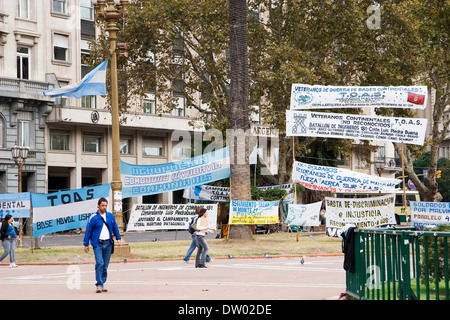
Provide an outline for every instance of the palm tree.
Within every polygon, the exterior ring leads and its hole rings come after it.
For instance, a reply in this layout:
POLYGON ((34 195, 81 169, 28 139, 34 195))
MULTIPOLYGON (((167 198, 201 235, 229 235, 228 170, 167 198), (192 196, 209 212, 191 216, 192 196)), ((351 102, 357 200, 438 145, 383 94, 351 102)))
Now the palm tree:
MULTIPOLYGON (((246 0, 229 0, 229 20, 230 42, 230 71, 231 75, 230 92, 230 100, 231 104, 230 113, 230 125, 233 132, 245 133, 250 126, 248 112, 248 50, 247 4, 246 0)), ((237 139, 244 139, 245 143, 243 149, 237 150, 238 143, 228 143, 234 149, 230 151, 231 170, 230 183, 231 189, 230 191, 231 199, 236 200, 251 200, 250 177, 248 138, 245 134, 237 134, 237 139)), ((233 225, 230 229, 229 238, 240 239, 251 239, 251 229, 249 225, 233 225)))

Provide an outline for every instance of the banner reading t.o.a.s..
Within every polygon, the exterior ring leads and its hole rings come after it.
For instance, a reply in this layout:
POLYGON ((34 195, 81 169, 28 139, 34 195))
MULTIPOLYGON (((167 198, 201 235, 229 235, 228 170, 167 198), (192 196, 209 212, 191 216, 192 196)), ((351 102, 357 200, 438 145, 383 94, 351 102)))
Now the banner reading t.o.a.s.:
POLYGON ((296 161, 294 161, 292 176, 293 181, 300 184, 305 187, 312 190, 327 191, 343 193, 348 192, 363 192, 372 191, 395 192, 395 186, 401 182, 400 179, 391 179, 364 174, 362 173, 340 168, 308 164, 296 161))
POLYGON ((426 86, 350 86, 329 86, 298 84, 292 84, 290 109, 316 109, 373 107, 398 108, 425 109, 427 103, 428 91, 426 86))
POLYGON ((121 177, 123 185, 122 192, 122 197, 124 198, 162 193, 172 191, 184 189, 191 186, 199 185, 230 177, 229 152, 227 147, 222 149, 206 154, 176 162, 154 165, 135 165, 126 163, 121 160, 121 177))
POLYGON ((274 224, 278 222, 279 201, 246 201, 232 200, 230 204, 229 219, 229 224, 274 224))
POLYGON ((424 202, 410 201, 411 215, 411 223, 413 227, 420 227, 433 228, 438 226, 442 224, 450 224, 450 203, 446 202, 424 202))
POLYGON ((197 207, 203 207, 207 210, 208 214, 207 216, 209 224, 209 228, 215 230, 217 223, 217 204, 211 204, 201 205, 193 204, 139 204, 133 206, 132 212, 127 227, 127 231, 136 231, 159 230, 187 230, 192 217, 196 215, 195 212, 197 207))
POLYGON ((423 145, 427 126, 427 118, 404 118, 371 116, 350 114, 326 113, 286 110, 286 136, 303 136, 369 140, 395 142, 403 142, 409 144, 423 145))
POLYGON ((326 197, 326 235, 333 237, 339 237, 343 229, 347 225, 355 225, 359 228, 368 228, 396 226, 395 213, 395 195, 387 195, 385 196, 366 198, 338 198, 326 197))
POLYGON ((0 194, 0 219, 2 219, 8 214, 12 215, 13 218, 30 218, 30 192, 25 193, 4 194, 0 194))
POLYGON ((36 194, 32 193, 31 196, 33 207, 33 237, 37 237, 41 235, 73 229, 86 227, 88 221, 91 215, 97 211, 98 199, 102 197, 108 199, 111 183, 99 186, 89 187, 73 190, 63 191, 47 194, 36 194))

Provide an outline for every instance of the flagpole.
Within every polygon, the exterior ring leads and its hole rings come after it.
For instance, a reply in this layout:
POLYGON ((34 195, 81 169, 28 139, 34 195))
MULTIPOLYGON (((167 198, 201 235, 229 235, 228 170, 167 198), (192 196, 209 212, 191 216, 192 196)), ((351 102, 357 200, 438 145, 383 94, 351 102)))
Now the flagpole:
POLYGON ((106 29, 108 36, 110 47, 111 64, 110 65, 111 87, 111 114, 112 128, 111 132, 112 138, 112 181, 111 185, 112 193, 112 211, 116 220, 122 240, 122 246, 117 248, 118 253, 129 253, 130 249, 129 245, 125 243, 123 225, 122 196, 122 185, 120 167, 120 136, 119 113, 118 90, 117 59, 117 34, 119 29, 117 24, 118 20, 127 16, 127 10, 128 0, 120 0, 120 4, 115 4, 115 1, 109 0, 94 0, 95 16, 96 20, 102 20, 106 22, 106 29))

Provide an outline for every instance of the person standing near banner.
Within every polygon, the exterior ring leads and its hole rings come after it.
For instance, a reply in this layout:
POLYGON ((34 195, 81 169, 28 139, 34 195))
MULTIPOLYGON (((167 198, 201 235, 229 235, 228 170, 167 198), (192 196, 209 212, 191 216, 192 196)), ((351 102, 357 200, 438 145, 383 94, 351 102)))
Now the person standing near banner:
POLYGON ((121 246, 121 238, 117 224, 114 215, 106 210, 108 203, 106 199, 102 197, 98 201, 98 209, 97 213, 92 215, 86 227, 85 237, 83 242, 84 246, 84 250, 87 254, 89 250, 89 241, 93 248, 96 263, 95 266, 96 288, 96 293, 107 292, 104 286, 107 278, 107 270, 111 255, 113 252, 114 241, 112 236, 115 236, 119 246, 121 246))
MULTIPOLYGON (((194 231, 191 235, 192 237, 192 241, 190 246, 187 252, 185 257, 184 257, 183 261, 187 263, 190 263, 190 256, 191 256, 193 252, 198 246, 198 245, 197 239, 195 233, 194 231)), ((199 215, 200 210, 204 208, 202 207, 197 207, 195 213, 197 215, 199 215)), ((209 255, 207 253, 205 261, 207 262, 211 261, 211 259, 209 255)), ((192 218, 190 224, 194 223, 195 219, 197 219, 198 218, 194 216, 193 220, 192 218)))
POLYGON ((13 217, 9 214, 7 214, 4 219, 1 225, 0 230, 0 238, 2 241, 2 245, 4 249, 4 253, 0 257, 0 263, 4 260, 9 253, 10 256, 10 267, 18 267, 15 263, 15 256, 16 238, 16 234, 13 225, 13 217))
POLYGON ((205 237, 207 232, 214 233, 214 230, 208 228, 209 222, 207 217, 208 213, 205 208, 201 208, 198 213, 198 216, 196 220, 196 230, 198 230, 193 233, 197 236, 196 237, 198 245, 198 248, 196 256, 195 265, 196 268, 207 268, 206 263, 206 258, 208 251, 208 246, 205 237))

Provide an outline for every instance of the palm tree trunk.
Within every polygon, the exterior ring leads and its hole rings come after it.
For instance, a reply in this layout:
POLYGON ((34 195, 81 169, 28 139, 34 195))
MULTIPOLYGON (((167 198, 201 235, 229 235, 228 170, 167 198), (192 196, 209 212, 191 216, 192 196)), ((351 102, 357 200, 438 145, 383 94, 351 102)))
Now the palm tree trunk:
MULTIPOLYGON (((230 122, 231 129, 236 133, 241 132, 237 139, 245 139, 244 148, 237 148, 240 144, 235 142, 228 144, 235 150, 230 150, 230 169, 231 173, 230 182, 230 195, 232 200, 251 200, 250 183, 249 149, 248 138, 244 132, 248 132, 250 126, 248 112, 248 51, 247 44, 248 40, 247 17, 247 4, 246 0, 229 0, 229 19, 230 41, 230 71, 231 75, 230 98, 231 103, 230 122)), ((251 239, 251 227, 248 225, 232 225, 229 231, 229 238, 240 239, 251 239)))

